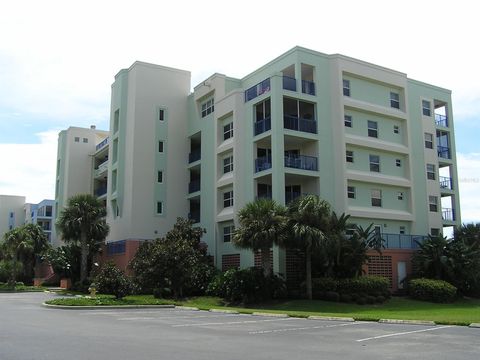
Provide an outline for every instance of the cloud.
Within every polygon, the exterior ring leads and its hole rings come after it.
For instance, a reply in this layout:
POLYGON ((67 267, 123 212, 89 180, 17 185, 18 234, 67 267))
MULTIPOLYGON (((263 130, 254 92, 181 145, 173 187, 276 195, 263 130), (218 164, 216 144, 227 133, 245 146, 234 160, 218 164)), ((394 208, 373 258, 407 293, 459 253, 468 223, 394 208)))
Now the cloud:
POLYGON ((475 222, 480 222, 480 153, 465 153, 467 154, 457 153, 458 176, 460 193, 461 210, 462 223, 475 222))
POLYGON ((26 196, 28 202, 37 203, 44 199, 53 199, 55 187, 55 166, 56 162, 58 130, 51 130, 36 134, 40 142, 36 144, 0 144, 0 167, 2 170, 2 174, 0 182, 0 194, 26 196))

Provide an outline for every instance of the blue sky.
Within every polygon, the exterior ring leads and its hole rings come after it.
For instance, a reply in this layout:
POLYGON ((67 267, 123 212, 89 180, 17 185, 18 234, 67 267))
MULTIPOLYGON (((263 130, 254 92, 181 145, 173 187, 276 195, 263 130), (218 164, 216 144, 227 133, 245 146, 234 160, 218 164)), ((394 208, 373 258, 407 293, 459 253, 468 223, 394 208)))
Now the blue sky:
POLYGON ((233 3, 222 1, 179 1, 175 2, 107 0, 74 2, 59 0, 21 0, 2 4, 0 15, 0 169, 0 194, 26 195, 28 201, 34 202, 53 197, 57 132, 70 126, 108 128, 110 87, 116 73, 138 60, 170 66, 191 71, 193 86, 216 71, 240 78, 296 45, 302 46, 326 53, 339 53, 407 73, 409 77, 452 90, 463 220, 480 221, 480 167, 480 147, 477 138, 480 133, 480 51, 478 44, 477 9, 473 1, 426 0, 419 2, 404 1, 398 7, 379 0, 329 2, 328 9, 323 2, 306 0, 265 2, 249 0, 233 3))

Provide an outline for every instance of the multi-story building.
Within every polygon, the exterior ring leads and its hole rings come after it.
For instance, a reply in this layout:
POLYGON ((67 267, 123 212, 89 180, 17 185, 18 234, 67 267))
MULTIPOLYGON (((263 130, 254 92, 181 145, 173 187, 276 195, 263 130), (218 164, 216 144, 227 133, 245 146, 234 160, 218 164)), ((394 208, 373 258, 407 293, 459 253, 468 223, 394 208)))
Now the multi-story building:
MULTIPOLYGON (((382 255, 374 254, 368 272, 390 276, 394 289, 410 269, 409 260, 416 243, 426 235, 440 233, 446 227, 460 225, 454 131, 450 91, 410 79, 403 73, 340 55, 328 55, 296 47, 240 80, 216 73, 190 91, 190 74, 185 71, 139 62, 119 72, 112 87, 111 117, 109 143, 90 153, 95 158, 88 171, 95 171, 95 177, 77 176, 76 181, 89 179, 90 190, 105 189, 104 173, 108 174, 106 192, 107 220, 111 227, 106 254, 124 267, 140 241, 162 236, 169 230, 178 216, 188 217, 207 230, 204 239, 217 266, 222 269, 251 266, 259 260, 255 254, 235 248, 230 241, 237 211, 247 203, 261 197, 272 198, 285 205, 303 194, 316 194, 330 203, 336 212, 350 214, 352 223, 366 226, 373 223, 386 241, 386 249, 382 255), (108 149, 108 163, 104 161, 108 149)), ((274 270, 292 277, 298 260, 285 250, 273 248, 274 270)))
POLYGON ((24 207, 26 198, 24 196, 0 195, 0 242, 3 240, 5 233, 25 223, 25 216, 24 207))
POLYGON ((31 223, 39 225, 43 230, 46 236, 49 243, 54 246, 58 245, 56 235, 54 223, 55 218, 54 205, 55 204, 54 200, 48 200, 46 199, 37 204, 32 204, 28 203, 24 205, 25 213, 25 224, 31 223))

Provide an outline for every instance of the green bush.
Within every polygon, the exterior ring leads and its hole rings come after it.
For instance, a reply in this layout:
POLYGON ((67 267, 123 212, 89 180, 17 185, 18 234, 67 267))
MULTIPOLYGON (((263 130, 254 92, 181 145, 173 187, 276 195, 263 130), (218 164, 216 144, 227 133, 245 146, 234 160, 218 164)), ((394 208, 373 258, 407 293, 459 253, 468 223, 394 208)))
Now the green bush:
POLYGON ((364 295, 363 297, 368 295, 373 296, 389 296, 389 281, 387 278, 376 276, 363 276, 358 278, 352 279, 342 279, 338 281, 338 292, 345 294, 355 294, 353 293, 364 295))
POLYGON ((338 302, 340 299, 340 294, 334 291, 326 291, 325 294, 325 300, 334 302, 338 302))
POLYGON ((95 277, 94 282, 96 286, 98 292, 104 294, 109 294, 114 295, 118 300, 132 293, 132 286, 130 278, 125 275, 124 272, 117 268, 112 262, 107 262, 101 269, 98 275, 95 277))
POLYGON ((421 278, 417 279, 414 279, 409 282, 409 293, 411 297, 419 300, 430 301, 434 302, 445 303, 454 301, 457 293, 457 288, 446 281, 432 279, 421 278))

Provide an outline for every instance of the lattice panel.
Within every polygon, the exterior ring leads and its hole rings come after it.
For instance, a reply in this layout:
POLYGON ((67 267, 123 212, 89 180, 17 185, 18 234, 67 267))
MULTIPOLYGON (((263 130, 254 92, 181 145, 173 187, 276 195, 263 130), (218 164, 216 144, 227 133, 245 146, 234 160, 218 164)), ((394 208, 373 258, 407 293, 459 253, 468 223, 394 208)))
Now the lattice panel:
MULTIPOLYGON (((254 253, 254 267, 262 267, 261 251, 260 250, 254 253)), ((273 268, 273 251, 271 248, 269 256, 270 258, 270 264, 272 270, 273 268)))
POLYGON ((222 271, 226 271, 232 268, 239 268, 240 266, 240 254, 230 254, 226 255, 222 255, 222 271))
POLYGON ((392 256, 370 256, 368 263, 368 274, 373 275, 382 276, 388 278, 390 282, 390 289, 392 286, 393 281, 392 268, 392 256))

